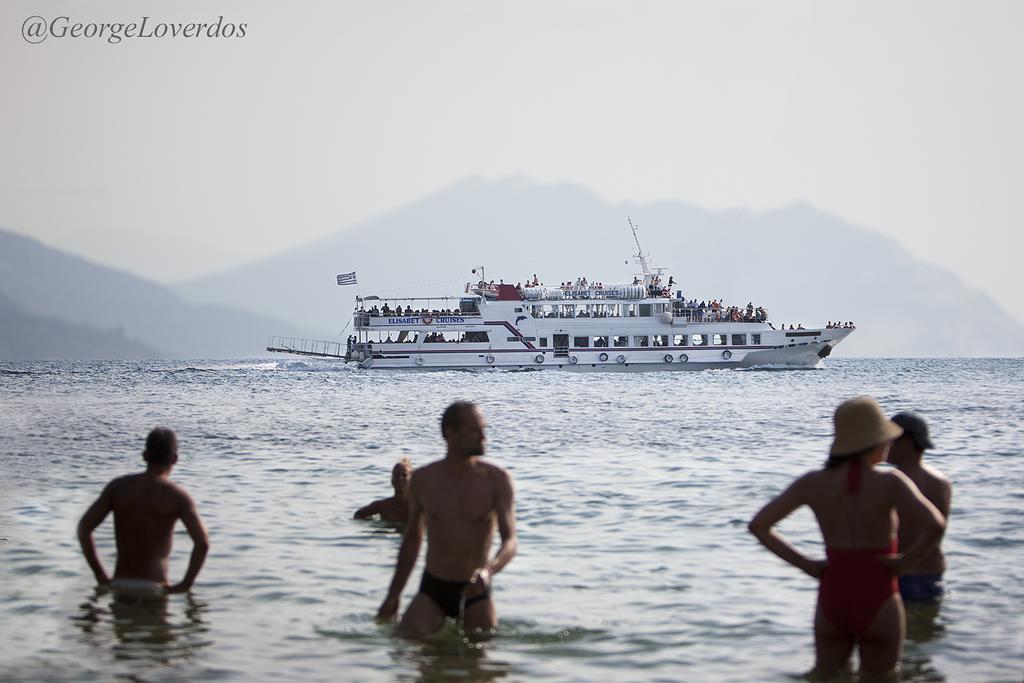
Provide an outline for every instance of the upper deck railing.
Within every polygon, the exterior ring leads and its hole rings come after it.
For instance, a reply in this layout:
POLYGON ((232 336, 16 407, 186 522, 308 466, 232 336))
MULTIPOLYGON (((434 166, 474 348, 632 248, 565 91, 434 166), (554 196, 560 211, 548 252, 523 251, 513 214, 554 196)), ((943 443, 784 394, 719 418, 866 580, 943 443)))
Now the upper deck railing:
POLYGON ((713 306, 692 306, 676 299, 673 304, 673 317, 682 319, 692 322, 733 322, 764 323, 768 322, 767 310, 761 307, 751 308, 713 306))

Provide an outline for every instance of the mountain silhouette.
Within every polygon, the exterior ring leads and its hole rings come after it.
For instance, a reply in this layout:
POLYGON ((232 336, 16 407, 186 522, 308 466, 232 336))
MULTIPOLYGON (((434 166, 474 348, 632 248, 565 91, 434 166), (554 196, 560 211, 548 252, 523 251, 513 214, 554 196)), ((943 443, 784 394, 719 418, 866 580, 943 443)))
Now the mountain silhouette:
MULTIPOLYGON (((288 324, 267 315, 238 311, 225 306, 189 303, 163 286, 45 246, 36 240, 0 230, 0 291, 6 302, 0 309, 0 325, 7 328, 4 338, 17 341, 23 352, 24 341, 45 333, 54 337, 31 358, 85 358, 108 357, 115 352, 125 358, 164 356, 199 358, 252 356, 264 353, 267 337, 288 324), (120 330, 112 334, 134 343, 117 345, 111 337, 96 334, 104 330, 120 330), (62 344, 62 333, 75 335, 62 344)), ((309 334, 322 331, 299 330, 309 334)))
POLYGON ((0 319, 3 323, 0 327, 0 360, 50 359, 133 359, 148 358, 160 355, 157 350, 140 342, 125 337, 122 329, 99 330, 86 325, 69 323, 28 313, 0 293, 0 319))
POLYGON ((226 306, 287 319, 292 326, 278 333, 289 334, 298 328, 330 329, 339 334, 349 320, 356 288, 335 286, 335 274, 356 270, 362 296, 459 296, 465 282, 476 279, 470 269, 484 264, 487 278, 514 284, 536 275, 549 285, 585 276, 591 281, 628 282, 637 269, 631 258, 636 247, 625 220, 628 215, 638 225, 641 244, 673 276, 687 299, 724 299, 727 304, 766 306, 774 323, 824 325, 828 320, 853 321, 859 329, 836 350, 837 355, 899 357, 1021 356, 1024 352, 1024 328, 987 296, 964 286, 953 273, 919 261, 890 239, 802 203, 762 213, 743 210, 712 211, 675 201, 640 204, 610 204, 586 190, 569 184, 541 185, 523 177, 491 181, 472 177, 445 190, 312 243, 216 275, 182 283, 174 289, 189 301, 226 306))

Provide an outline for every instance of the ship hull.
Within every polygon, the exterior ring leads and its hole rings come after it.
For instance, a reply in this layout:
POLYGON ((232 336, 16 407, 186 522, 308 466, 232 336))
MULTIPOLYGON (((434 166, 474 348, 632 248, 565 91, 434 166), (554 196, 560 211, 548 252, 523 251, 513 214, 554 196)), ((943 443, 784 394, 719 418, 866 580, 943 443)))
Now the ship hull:
POLYGON ((358 363, 361 368, 372 369, 434 371, 441 370, 557 370, 571 372, 635 372, 696 371, 714 369, 776 368, 783 369, 811 369, 819 366, 851 329, 824 330, 828 334, 824 339, 765 348, 753 348, 729 346, 714 348, 671 347, 639 349, 571 349, 565 352, 556 352, 550 349, 403 349, 381 348, 358 363))

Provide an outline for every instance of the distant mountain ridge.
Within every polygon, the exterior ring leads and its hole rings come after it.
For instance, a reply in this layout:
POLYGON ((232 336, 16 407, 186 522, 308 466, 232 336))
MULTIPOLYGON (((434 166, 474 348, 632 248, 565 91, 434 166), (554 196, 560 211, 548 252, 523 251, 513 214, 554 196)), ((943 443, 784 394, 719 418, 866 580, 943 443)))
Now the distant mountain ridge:
POLYGON ((356 288, 339 288, 333 283, 336 273, 357 270, 360 293, 387 296, 459 295, 474 266, 485 264, 488 278, 513 283, 537 275, 548 284, 581 277, 609 283, 628 281, 637 267, 628 261, 635 246, 624 221, 627 215, 640 225, 641 242, 676 279, 687 298, 724 298, 727 303, 765 305, 774 323, 824 324, 829 320, 854 320, 859 329, 836 350, 837 355, 904 357, 1024 356, 1024 328, 983 294, 968 289, 950 272, 919 262, 891 240, 803 204, 760 213, 740 210, 710 211, 680 202, 611 205, 588 191, 572 185, 541 185, 522 178, 488 181, 472 178, 431 196, 308 245, 210 277, 182 283, 174 289, 190 300, 283 316, 297 327, 341 329, 348 321, 356 288))
POLYGON ((7 360, 52 359, 138 359, 158 356, 159 352, 153 347, 125 337, 122 330, 98 330, 87 325, 75 324, 35 315, 25 311, 0 293, 0 359, 7 360))
POLYGON ((0 230, 0 292, 6 303, 0 310, 0 324, 6 328, 4 338, 23 351, 32 351, 25 341, 46 334, 49 339, 39 344, 31 358, 96 358, 115 353, 124 358, 164 356, 191 357, 238 357, 264 354, 267 337, 295 327, 267 315, 244 312, 220 305, 188 303, 164 286, 52 249, 31 238, 0 230), (66 340, 60 335, 71 334, 66 340))

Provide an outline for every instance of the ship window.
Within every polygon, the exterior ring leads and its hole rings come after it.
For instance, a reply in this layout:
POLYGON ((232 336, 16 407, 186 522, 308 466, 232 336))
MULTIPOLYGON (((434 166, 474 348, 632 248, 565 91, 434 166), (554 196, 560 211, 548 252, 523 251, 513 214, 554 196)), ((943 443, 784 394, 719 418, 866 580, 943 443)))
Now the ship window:
POLYGON ((475 332, 471 331, 466 333, 461 341, 468 342, 481 342, 485 343, 489 341, 488 331, 477 331, 475 332))
POLYGON ((732 345, 746 345, 746 334, 732 334, 731 341, 732 345))
POLYGON ((692 344, 695 346, 702 346, 707 345, 708 341, 707 335, 699 334, 693 334, 692 337, 692 344))
POLYGON ((608 348, 609 344, 609 336, 594 336, 593 339, 593 345, 595 348, 600 347, 608 348))
POLYGON ((674 346, 686 346, 688 343, 688 339, 687 335, 679 334, 674 335, 674 346))
POLYGON ((536 341, 536 337, 528 336, 523 336, 525 337, 521 337, 522 341, 530 342, 534 342, 536 341))
POLYGON ((652 304, 639 304, 639 317, 652 317, 652 304))
POLYGON ((508 342, 518 342, 520 338, 513 336, 508 336, 507 339, 508 342))
POLYGON ((646 335, 642 335, 640 336, 634 336, 634 345, 638 347, 649 347, 649 337, 646 335))
POLYGON ((668 335, 654 335, 654 346, 668 346, 669 342, 669 338, 668 335))
POLYGON ((761 343, 761 336, 758 332, 758 334, 751 334, 751 345, 760 345, 761 343))
POLYGON ((628 336, 621 335, 614 337, 614 347, 628 347, 628 336))
POLYGON ((723 334, 714 334, 712 341, 713 345, 727 345, 727 335, 723 334))
POLYGON ((589 337, 585 336, 578 336, 574 338, 574 347, 579 348, 587 348, 589 345, 589 337))
POLYGON ((548 345, 548 341, 546 337, 541 337, 539 340, 539 346, 542 347, 547 347, 548 345))

